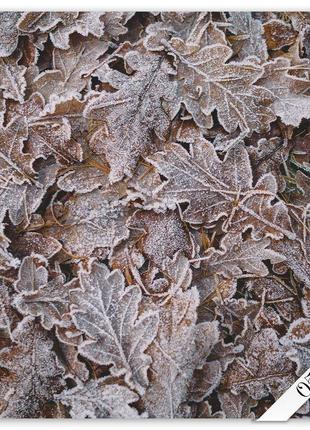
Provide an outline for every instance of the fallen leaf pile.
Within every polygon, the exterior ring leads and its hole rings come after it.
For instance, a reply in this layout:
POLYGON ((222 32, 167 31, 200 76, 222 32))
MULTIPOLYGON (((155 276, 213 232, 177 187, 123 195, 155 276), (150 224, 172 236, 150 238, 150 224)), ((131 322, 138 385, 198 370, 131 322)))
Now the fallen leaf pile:
MULTIPOLYGON (((258 418, 310 365, 310 13, 121 12, 2 12, 0 21, 0 416, 18 418, 57 417, 88 418, 212 418, 258 418)), ((309 417, 309 402, 294 416, 309 417)))

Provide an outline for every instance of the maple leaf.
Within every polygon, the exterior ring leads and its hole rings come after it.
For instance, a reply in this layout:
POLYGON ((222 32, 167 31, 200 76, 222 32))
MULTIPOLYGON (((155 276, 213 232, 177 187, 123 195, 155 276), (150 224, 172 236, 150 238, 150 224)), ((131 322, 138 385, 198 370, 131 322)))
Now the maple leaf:
POLYGON ((269 271, 263 261, 268 259, 273 263, 277 263, 285 260, 285 257, 278 253, 272 250, 267 248, 270 243, 270 239, 264 238, 258 241, 250 239, 246 240, 242 240, 242 234, 233 234, 227 233, 220 242, 220 251, 213 248, 208 249, 206 255, 198 259, 199 261, 203 261, 204 266, 208 272, 213 273, 222 274, 227 278, 240 276, 244 272, 251 273, 262 277, 268 275, 269 271))
POLYGON ((166 146, 166 150, 148 158, 149 162, 157 168, 160 174, 169 179, 154 191, 154 201, 152 206, 156 208, 162 206, 174 209, 177 203, 188 202, 189 206, 183 214, 185 221, 195 224, 202 223, 211 223, 225 216, 224 231, 243 231, 251 227, 253 238, 257 239, 266 234, 271 237, 278 239, 286 235, 291 238, 295 237, 291 230, 287 209, 281 201, 271 205, 271 201, 276 198, 277 188, 275 178, 270 174, 262 175, 253 188, 252 181, 252 173, 248 155, 246 150, 242 145, 238 145, 228 151, 223 161, 219 159, 212 145, 205 140, 201 140, 190 147, 190 154, 179 145, 173 143, 166 146))
POLYGON ((228 46, 217 44, 201 48, 197 45, 188 45, 178 38, 173 38, 164 45, 175 57, 177 66, 177 77, 179 81, 179 91, 181 95, 180 101, 184 103, 188 111, 192 114, 195 121, 199 126, 211 128, 212 124, 211 113, 216 109, 219 121, 227 132, 234 132, 239 125, 240 130, 257 131, 265 131, 269 129, 269 124, 276 119, 269 106, 273 100, 273 94, 265 88, 254 84, 262 75, 263 69, 250 58, 241 62, 227 62, 234 52, 228 46))
POLYGON ((275 98, 271 106, 275 114, 280 117, 284 124, 298 127, 303 118, 310 118, 310 96, 306 94, 310 88, 310 81, 307 79, 301 78, 294 76, 289 73, 292 68, 289 60, 285 58, 278 58, 264 65, 264 75, 259 79, 258 83, 272 92, 275 98))
POLYGON ((128 68, 132 69, 134 73, 129 75, 107 68, 104 74, 104 79, 118 91, 112 92, 103 91, 97 98, 90 101, 85 110, 86 117, 103 124, 93 133, 90 142, 90 146, 95 153, 99 154, 104 153, 111 168, 109 177, 112 182, 119 181, 125 174, 131 177, 140 157, 156 151, 154 143, 153 134, 162 140, 166 138, 169 130, 170 122, 175 113, 171 113, 164 103, 173 101, 176 88, 169 76, 175 72, 167 61, 159 55, 148 53, 143 54, 136 51, 131 51, 124 55, 124 61, 128 68))
POLYGON ((21 12, 1 12, 0 15, 0 57, 7 57, 11 55, 17 47, 18 42, 18 38, 19 32, 16 26, 16 24, 21 16, 21 12))
POLYGON ((49 337, 47 332, 34 323, 32 319, 28 317, 21 321, 12 333, 13 345, 0 350, 0 367, 6 371, 1 375, 0 388, 0 394, 1 400, 0 407, 1 417, 18 418, 40 417, 44 406, 49 402, 53 401, 54 394, 60 392, 64 386, 64 382, 62 378, 63 369, 58 365, 56 356, 52 349, 53 344, 49 337))
POLYGON ((172 418, 176 416, 179 405, 186 400, 188 385, 196 368, 202 366, 218 338, 217 322, 206 322, 196 325, 197 314, 196 310, 199 303, 198 290, 194 287, 184 292, 178 290, 165 305, 160 308, 158 333, 153 344, 149 347, 148 351, 152 358, 150 384, 144 396, 144 402, 150 417, 165 418, 172 418))
POLYGON ((147 370, 152 360, 144 352, 156 335, 157 330, 158 318, 155 312, 149 312, 139 313, 139 306, 142 298, 140 288, 134 285, 125 288, 123 274, 118 270, 110 271, 104 264, 93 263, 91 273, 80 272, 79 276, 83 294, 79 293, 73 294, 73 306, 72 316, 77 328, 85 333, 90 338, 79 346, 80 354, 97 363, 106 365, 112 364, 110 371, 112 375, 117 376, 124 375, 126 383, 132 388, 136 388, 142 394, 148 384, 147 370))
POLYGON ((130 404, 135 402, 140 398, 137 394, 125 386, 109 381, 110 377, 106 377, 86 382, 85 385, 79 385, 68 390, 64 390, 61 394, 57 395, 56 399, 61 401, 64 404, 70 407, 70 414, 73 419, 91 418, 138 418, 138 412, 130 404))
POLYGON ((54 325, 65 325, 65 321, 62 318, 64 314, 69 312, 69 308, 70 300, 69 296, 71 290, 78 288, 77 279, 73 279, 69 283, 65 283, 63 275, 57 275, 52 279, 48 281, 48 272, 38 257, 25 257, 19 269, 18 279, 15 284, 15 289, 18 294, 14 296, 13 304, 19 312, 25 315, 29 315, 40 318, 42 326, 47 330, 51 330, 54 325))

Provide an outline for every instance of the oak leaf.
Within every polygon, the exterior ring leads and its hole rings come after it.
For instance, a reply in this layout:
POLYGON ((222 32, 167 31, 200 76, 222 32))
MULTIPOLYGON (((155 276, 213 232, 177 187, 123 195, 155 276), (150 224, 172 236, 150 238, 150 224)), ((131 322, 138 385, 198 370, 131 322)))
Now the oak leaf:
POLYGON ((277 188, 275 179, 270 173, 261 177, 253 187, 252 182, 252 173, 248 155, 244 146, 238 145, 228 151, 223 161, 219 159, 212 145, 204 139, 190 146, 190 154, 179 145, 174 143, 167 145, 165 151, 157 153, 147 160, 158 169, 160 174, 169 179, 154 191, 154 198, 153 207, 163 207, 174 208, 176 204, 185 202, 190 204, 183 214, 185 221, 195 224, 204 223, 211 223, 225 216, 224 230, 243 231, 252 227, 252 236, 256 239, 261 238, 264 234, 277 239, 286 236, 294 238, 294 233, 292 232, 286 206, 280 201, 271 205, 272 200, 276 198, 277 188))
POLYGON ((103 78, 117 91, 113 92, 103 91, 98 97, 90 101, 85 110, 85 116, 101 124, 91 137, 90 144, 93 151, 98 154, 104 153, 111 168, 110 180, 114 182, 121 179, 124 175, 132 176, 133 171, 140 157, 156 151, 153 136, 154 132, 159 139, 163 140, 167 137, 171 120, 174 115, 165 104, 173 100, 176 88, 169 76, 175 72, 164 57, 152 53, 144 54, 135 51, 131 51, 124 55, 125 64, 135 73, 129 75, 107 68, 103 78))
POLYGON ((20 322, 13 332, 12 336, 14 343, 9 347, 4 348, 0 350, 0 367, 5 370, 0 382, 0 395, 1 399, 0 408, 1 417, 14 418, 28 418, 41 417, 43 408, 47 403, 53 401, 54 394, 58 393, 64 388, 64 382, 62 378, 63 370, 59 365, 57 361, 56 355, 52 350, 53 344, 47 332, 34 323, 32 319, 28 317, 20 322))
POLYGON ((90 273, 80 272, 79 277, 83 292, 72 293, 74 305, 72 315, 77 328, 86 334, 88 338, 79 347, 80 354, 97 363, 105 365, 112 364, 110 371, 112 375, 117 376, 124 375, 127 384, 142 394, 148 384, 147 371, 152 359, 144 352, 155 337, 157 331, 158 317, 155 312, 139 313, 139 307, 142 298, 140 288, 134 285, 126 287, 122 273, 118 269, 111 272, 104 264, 94 263, 90 273))

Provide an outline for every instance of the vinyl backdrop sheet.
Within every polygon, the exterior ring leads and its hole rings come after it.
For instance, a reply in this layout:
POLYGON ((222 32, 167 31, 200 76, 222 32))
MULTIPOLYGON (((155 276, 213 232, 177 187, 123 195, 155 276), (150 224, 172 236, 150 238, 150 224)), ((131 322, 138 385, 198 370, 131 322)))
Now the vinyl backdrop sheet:
MULTIPOLYGON (((310 13, 296 12, 206 12, 202 13, 160 12, 0 12, 0 416, 4 418, 107 418, 259 418, 310 366, 310 272, 309 266, 310 128, 310 13)), ((294 416, 309 419, 309 401, 294 416)))

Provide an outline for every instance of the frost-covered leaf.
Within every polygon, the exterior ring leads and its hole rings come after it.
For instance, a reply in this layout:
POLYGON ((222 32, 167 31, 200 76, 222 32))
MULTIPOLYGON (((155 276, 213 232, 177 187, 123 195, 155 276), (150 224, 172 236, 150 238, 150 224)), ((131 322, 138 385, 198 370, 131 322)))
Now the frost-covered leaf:
POLYGON ((273 263, 277 263, 282 261, 286 258, 268 248, 271 239, 265 238, 259 241, 250 239, 246 240, 242 240, 242 234, 231 234, 227 233, 222 239, 220 245, 220 249, 211 248, 207 251, 206 256, 201 258, 207 271, 211 273, 223 274, 227 278, 240 276, 244 272, 250 273, 262 277, 268 275, 268 269, 263 260, 269 260, 273 263))
POLYGON ((178 251, 183 251, 185 255, 190 257, 192 253, 192 246, 190 237, 177 213, 171 211, 164 214, 158 214, 152 211, 138 211, 130 219, 127 224, 130 229, 136 230, 141 233, 140 245, 145 256, 158 266, 161 266, 166 257, 172 257, 178 251))
POLYGON ((42 417, 43 409, 47 403, 53 401, 54 394, 59 393, 65 385, 62 379, 63 370, 58 364, 56 356, 52 349, 53 344, 47 332, 34 323, 30 318, 25 318, 18 325, 12 334, 13 342, 12 346, 4 348, 0 350, 0 367, 5 371, 1 373, 0 386, 0 407, 1 417, 16 418, 42 417))
POLYGON ((79 276, 83 293, 77 292, 73 298, 74 305, 73 312, 73 318, 77 328, 85 332, 89 339, 80 345, 79 350, 82 355, 100 364, 112 364, 110 371, 112 375, 119 376, 124 375, 126 381, 132 388, 136 388, 142 394, 148 384, 147 370, 151 362, 151 358, 144 352, 155 337, 157 331, 158 317, 155 312, 139 313, 139 307, 141 300, 141 292, 139 287, 134 285, 126 287, 122 273, 118 269, 112 272, 103 264, 94 263, 90 273, 80 272, 79 276))
POLYGON ((232 55, 232 50, 228 46, 217 44, 201 48, 196 45, 188 45, 178 38, 173 38, 164 45, 176 57, 177 73, 179 84, 180 100, 185 104, 187 109, 192 115, 195 121, 199 126, 211 128, 212 124, 211 113, 216 109, 219 121, 227 132, 234 132, 239 125, 240 130, 259 131, 267 131, 270 123, 276 118, 269 107, 273 100, 272 93, 266 89, 254 84, 262 75, 263 69, 252 59, 247 59, 242 62, 227 62, 232 55))
POLYGON ((257 401, 250 398, 246 393, 234 394, 228 391, 228 392, 219 393, 219 400, 226 418, 232 419, 241 418, 249 418, 253 419, 255 416, 251 409, 257 405, 257 401))
POLYGON ((18 64, 14 61, 9 61, 5 59, 0 59, 0 88, 3 89, 3 94, 4 98, 9 98, 23 103, 25 93, 26 85, 26 81, 24 76, 26 71, 26 67, 18 64))
POLYGON ((250 146, 248 150, 253 171, 253 175, 256 180, 261 176, 267 173, 272 173, 277 181, 278 191, 281 192, 286 188, 286 183, 281 170, 288 157, 289 147, 279 138, 275 137, 268 140, 264 138, 260 139, 257 143, 257 147, 250 146))
POLYGON ((245 351, 244 358, 234 362, 228 369, 222 381, 223 385, 231 390, 233 394, 238 394, 242 392, 246 392, 254 399, 258 400, 270 394, 276 399, 288 389, 295 381, 294 365, 289 359, 287 355, 287 347, 280 345, 276 331, 270 328, 267 328, 254 335, 249 334, 245 351))
MULTIPOLYGON (((55 164, 47 164, 42 167, 35 180, 30 180, 28 176, 23 173, 18 167, 18 166, 9 162, 7 166, 8 177, 1 177, 0 180, 1 185, 0 192, 1 199, 0 202, 0 220, 4 217, 6 212, 8 212, 10 218, 14 225, 20 224, 23 220, 29 222, 29 217, 39 206, 46 191, 55 181, 58 168, 55 164), (12 172, 16 175, 20 174, 23 182, 25 177, 30 183, 25 182, 21 184, 15 182, 12 172)), ((0 155, 0 164, 1 162, 1 153, 0 155)))
MULTIPOLYGON (((204 222, 212 223, 225 215, 224 229, 243 231, 251 227, 253 230, 252 234, 255 239, 260 238, 264 234, 280 239, 284 235, 295 237, 291 230, 290 223, 286 207, 281 201, 271 205, 272 200, 276 198, 277 188, 275 179, 271 174, 267 174, 260 178, 253 188, 252 181, 252 173, 248 155, 245 148, 241 145, 231 148, 223 161, 219 159, 213 147, 209 142, 203 140, 191 146, 190 154, 178 144, 169 144, 164 152, 159 152, 148 159, 168 181, 163 183, 154 193, 156 198, 159 199, 159 204, 173 209, 177 203, 188 202, 189 206, 184 213, 184 220, 195 224, 204 222)), ((156 201, 152 204, 156 207, 158 205, 156 201)))
POLYGON ((70 170, 58 179, 57 183, 60 189, 69 192, 75 191, 78 193, 82 194, 90 192, 100 187, 106 188, 109 184, 107 174, 95 167, 82 166, 84 167, 74 170, 70 170))
POLYGON ((44 266, 44 263, 36 257, 25 257, 19 269, 18 279, 15 284, 15 289, 18 294, 14 297, 13 304, 18 310, 22 314, 36 317, 40 317, 41 324, 46 330, 50 330, 55 324, 60 325, 66 324, 61 318, 64 314, 69 312, 70 297, 70 290, 76 289, 78 285, 77 279, 73 279, 69 283, 65 283, 63 275, 56 275, 53 279, 48 280, 48 272, 44 266))
POLYGON ((297 77, 289 73, 291 68, 291 65, 289 60, 285 58, 278 58, 273 61, 264 65, 264 73, 258 83, 272 92, 275 98, 271 106, 275 114, 280 117, 284 124, 298 127, 303 118, 310 118, 310 96, 305 93, 310 90, 310 81, 307 79, 297 77))
POLYGON ((60 100, 70 99, 74 95, 78 95, 85 87, 91 73, 99 63, 98 58, 106 52, 108 48, 107 43, 99 40, 94 37, 90 37, 84 40, 82 36, 76 35, 72 40, 71 49, 66 51, 56 48, 53 51, 53 69, 47 70, 37 75, 31 84, 32 91, 41 93, 45 100, 51 102, 57 102, 60 100))
POLYGON ((13 53, 17 46, 18 42, 18 38, 19 32, 16 25, 21 15, 21 12, 1 12, 0 15, 0 57, 7 57, 13 53))
POLYGON ((210 361, 205 364, 201 369, 195 369, 189 390, 189 399, 192 401, 198 402, 211 395, 212 393, 219 384, 222 376, 221 366, 219 361, 210 361))
POLYGON ((280 341, 285 345, 291 346, 288 355, 293 362, 297 364, 296 374, 300 376, 309 369, 310 365, 310 318, 298 318, 290 325, 286 335, 280 341))
POLYGON ((71 417, 76 419, 89 418, 138 418, 138 413, 134 407, 129 404, 136 402, 139 398, 137 394, 126 387, 113 382, 107 377, 89 381, 82 385, 81 384, 73 388, 64 391, 59 395, 55 396, 57 400, 70 407, 70 413, 71 417))
POLYGON ((38 30, 46 32, 54 27, 59 23, 65 23, 67 24, 71 22, 78 16, 78 12, 25 12, 20 19, 18 24, 18 28, 22 31, 28 33, 32 33, 38 30))
POLYGON ((94 152, 98 154, 104 153, 111 167, 110 180, 114 182, 122 178, 124 174, 131 176, 140 156, 144 156, 156 151, 153 135, 155 133, 159 139, 163 140, 167 137, 169 130, 171 115, 164 102, 171 102, 175 95, 175 86, 169 76, 175 72, 165 58, 155 54, 147 53, 142 54, 137 51, 131 51, 124 55, 124 60, 127 67, 134 71, 133 75, 129 75, 110 69, 105 70, 104 79, 118 91, 113 92, 103 91, 98 98, 91 100, 85 110, 85 115, 92 120, 101 124, 91 137, 90 145, 94 152))
POLYGON ((48 235, 54 237, 63 243, 64 248, 72 254, 78 256, 84 256, 91 255, 96 248, 105 248, 110 251, 122 240, 128 237, 129 231, 126 225, 127 211, 119 201, 119 197, 114 191, 96 190, 91 193, 87 193, 75 196, 71 199, 67 201, 64 207, 64 216, 58 220, 58 224, 46 230, 48 235))
POLYGON ((206 322, 196 325, 197 315, 196 311, 199 301, 198 291, 195 287, 184 292, 179 290, 165 305, 160 308, 158 333, 153 344, 149 347, 148 351, 152 358, 150 377, 150 384, 144 396, 144 402, 150 417, 165 418, 172 418, 176 416, 179 405, 186 400, 188 385, 196 368, 203 366, 207 357, 218 338, 218 331, 216 322, 210 323, 206 322))
POLYGON ((290 24, 278 19, 272 19, 267 22, 263 25, 264 33, 265 37, 268 48, 274 50, 280 49, 286 46, 292 45, 295 41, 298 33, 294 30, 290 24))
POLYGON ((277 312, 284 320, 291 321, 301 316, 301 312, 299 300, 297 296, 297 292, 291 285, 287 285, 281 278, 273 277, 267 277, 263 279, 252 279, 247 282, 247 289, 251 294, 254 299, 264 302, 264 307, 270 307, 275 308, 277 312))
POLYGON ((35 232, 30 232, 25 233, 24 235, 20 235, 11 245, 15 252, 22 256, 31 255, 32 253, 40 255, 48 259, 52 257, 61 250, 62 246, 60 242, 55 239, 51 237, 44 237, 41 233, 35 232))
POLYGON ((58 162, 62 164, 69 164, 75 161, 82 161, 83 155, 81 145, 72 139, 71 138, 71 128, 67 119, 63 117, 63 120, 59 122, 49 121, 41 121, 36 123, 32 123, 29 128, 29 134, 28 151, 36 158, 43 157, 41 158, 46 158, 52 154, 58 162))
POLYGON ((257 56, 263 63, 268 57, 267 46, 263 36, 264 28, 261 22, 253 17, 251 12, 230 12, 229 21, 233 26, 228 27, 230 32, 236 36, 232 40, 233 49, 237 53, 238 59, 243 60, 252 55, 257 56))

